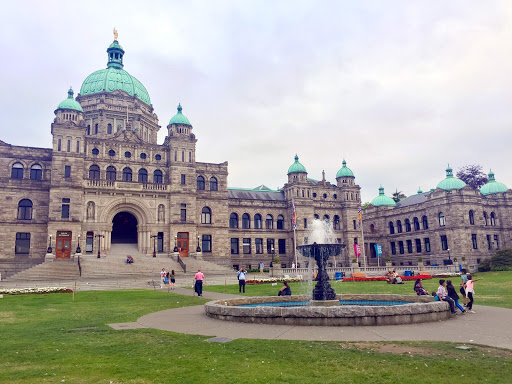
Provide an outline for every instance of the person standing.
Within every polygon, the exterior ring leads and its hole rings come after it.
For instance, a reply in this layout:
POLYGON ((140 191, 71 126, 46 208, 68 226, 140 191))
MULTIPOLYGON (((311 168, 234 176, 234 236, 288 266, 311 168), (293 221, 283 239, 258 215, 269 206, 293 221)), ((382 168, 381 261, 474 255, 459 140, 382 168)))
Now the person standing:
POLYGON ((461 269, 461 276, 460 292, 463 297, 463 302, 464 306, 467 306, 467 298, 465 290, 465 285, 468 279, 467 277, 467 273, 466 269, 461 269))
POLYGON ((175 288, 175 274, 174 270, 172 270, 170 276, 170 281, 171 289, 174 290, 175 288))
POLYGON ((478 278, 480 279, 473 280, 471 275, 468 275, 467 278, 468 279, 465 285, 466 296, 470 299, 467 305, 468 311, 470 313, 476 313, 476 312, 472 310, 472 308, 474 300, 473 295, 474 297, 474 290, 473 283, 477 281, 484 279, 482 278, 478 278))
POLYGON ((454 301, 455 305, 461 312, 461 313, 465 313, 466 312, 464 308, 459 304, 458 299, 459 301, 459 296, 456 291, 454 286, 452 284, 451 280, 447 280, 447 284, 446 286, 449 298, 450 297, 454 301))
POLYGON ((259 267, 260 273, 263 274, 264 267, 264 263, 262 262, 260 262, 259 267))
POLYGON ((247 271, 243 269, 242 269, 241 268, 238 272, 239 288, 239 293, 242 293, 242 289, 244 294, 245 292, 246 277, 247 271))
POLYGON ((440 284, 437 291, 437 295, 440 300, 440 301, 444 301, 448 302, 450 309, 450 310, 452 314, 456 314, 455 308, 455 304, 452 298, 449 297, 448 294, 446 287, 446 282, 444 279, 440 279, 442 280, 439 280, 439 285, 440 284))
POLYGON ((203 284, 205 277, 203 273, 199 270, 198 271, 195 275, 195 291, 198 295, 199 297, 202 296, 202 292, 203 284))
POLYGON ((165 268, 162 268, 162 271, 160 273, 160 288, 163 288, 163 286, 166 274, 165 268))
POLYGON ((169 289, 169 279, 170 275, 169 272, 167 272, 164 278, 164 286, 168 288, 166 289, 169 289))

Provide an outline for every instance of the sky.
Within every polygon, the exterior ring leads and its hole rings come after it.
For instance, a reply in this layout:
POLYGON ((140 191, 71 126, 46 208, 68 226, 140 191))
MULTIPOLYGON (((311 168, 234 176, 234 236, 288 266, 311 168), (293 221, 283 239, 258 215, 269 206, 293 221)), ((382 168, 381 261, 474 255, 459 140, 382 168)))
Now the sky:
POLYGON ((196 161, 218 163, 229 161, 228 186, 250 188, 263 184, 275 190, 287 182, 287 171, 296 153, 312 179, 321 179, 324 169, 327 181, 335 182, 335 176, 345 158, 362 190, 363 203, 376 196, 381 183, 388 195, 397 189, 408 196, 435 187, 444 177, 448 163, 456 171, 464 165, 478 164, 495 172, 497 180, 512 187, 512 168, 508 163, 512 132, 512 1, 475 0, 301 1, 240 1, 21 1, 2 4, 4 17, 0 27, 0 139, 12 145, 51 147, 50 127, 56 106, 65 98, 70 84, 77 94, 87 75, 106 66, 106 49, 113 40, 112 28, 119 30, 119 41, 125 50, 124 69, 141 81, 147 89, 160 122, 159 143, 163 143, 168 122, 180 102, 197 138, 196 161))

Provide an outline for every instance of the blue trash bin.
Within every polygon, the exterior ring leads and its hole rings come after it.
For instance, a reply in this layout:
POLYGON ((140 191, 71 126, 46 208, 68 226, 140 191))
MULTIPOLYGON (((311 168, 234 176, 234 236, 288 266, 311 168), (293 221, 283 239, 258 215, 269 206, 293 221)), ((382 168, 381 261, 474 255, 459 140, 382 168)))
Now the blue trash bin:
POLYGON ((405 272, 404 270, 404 275, 405 277, 409 277, 413 275, 412 274, 411 271, 407 270, 405 272))
POLYGON ((342 272, 335 272, 335 280, 337 281, 342 280, 342 272))

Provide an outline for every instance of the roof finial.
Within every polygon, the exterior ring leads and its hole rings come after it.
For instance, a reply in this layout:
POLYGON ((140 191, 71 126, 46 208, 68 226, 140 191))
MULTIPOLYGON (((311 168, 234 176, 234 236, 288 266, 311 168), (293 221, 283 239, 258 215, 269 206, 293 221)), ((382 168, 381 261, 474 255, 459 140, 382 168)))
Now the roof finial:
POLYGON ((114 40, 116 40, 117 42, 118 37, 118 33, 115 27, 114 26, 113 32, 114 36, 114 40))
POLYGON ((179 104, 177 108, 178 113, 182 113, 182 107, 180 103, 179 104))

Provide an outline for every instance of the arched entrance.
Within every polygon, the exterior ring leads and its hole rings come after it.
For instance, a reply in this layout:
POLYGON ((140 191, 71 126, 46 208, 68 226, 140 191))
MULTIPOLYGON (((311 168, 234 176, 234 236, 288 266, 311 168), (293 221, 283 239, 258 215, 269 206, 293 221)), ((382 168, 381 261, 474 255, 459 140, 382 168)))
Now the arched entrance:
POLYGON ((111 243, 137 243, 137 226, 138 222, 135 216, 128 212, 124 211, 116 214, 113 219, 113 224, 111 236, 111 243))

